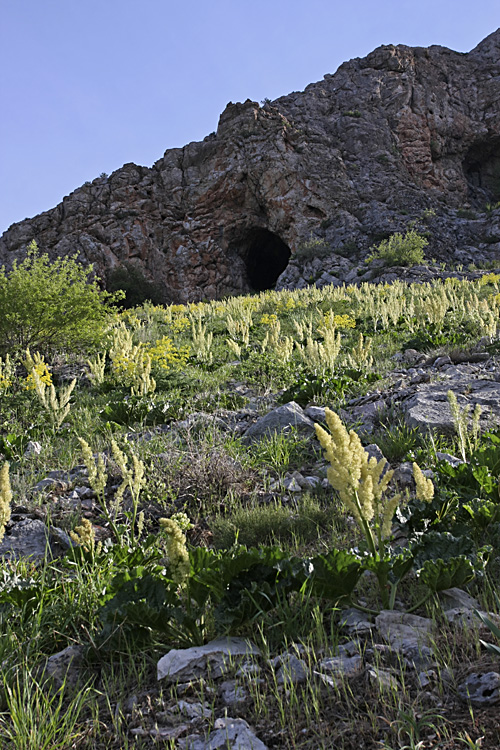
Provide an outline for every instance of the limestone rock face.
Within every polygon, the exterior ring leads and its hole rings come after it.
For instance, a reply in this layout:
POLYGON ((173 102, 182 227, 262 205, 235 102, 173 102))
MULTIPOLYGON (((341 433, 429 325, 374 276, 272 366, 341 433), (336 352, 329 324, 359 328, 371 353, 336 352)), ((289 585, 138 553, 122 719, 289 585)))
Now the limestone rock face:
POLYGON ((114 269, 130 263, 160 288, 166 302, 206 299, 274 287, 293 287, 297 282, 297 268, 305 263, 304 246, 311 238, 321 244, 321 260, 311 275, 340 283, 348 276, 373 244, 416 221, 417 229, 429 233, 428 257, 465 262, 500 258, 500 209, 484 211, 500 200, 500 28, 466 55, 441 47, 381 46, 362 59, 353 59, 304 90, 261 105, 251 101, 226 105, 216 131, 201 141, 168 151, 150 168, 128 163, 108 177, 103 176, 76 189, 54 209, 9 227, 0 240, 0 264, 10 265, 32 239, 53 257, 76 253, 83 262, 92 263, 103 279, 114 269))

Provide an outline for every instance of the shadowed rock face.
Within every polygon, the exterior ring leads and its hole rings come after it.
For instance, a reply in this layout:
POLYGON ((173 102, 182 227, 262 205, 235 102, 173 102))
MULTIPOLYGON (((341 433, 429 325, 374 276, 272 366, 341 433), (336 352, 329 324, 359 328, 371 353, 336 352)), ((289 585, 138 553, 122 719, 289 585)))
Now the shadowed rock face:
POLYGON ((104 279, 111 269, 131 262, 160 287, 167 302, 205 299, 271 288, 299 248, 313 236, 355 265, 374 242, 406 228, 412 219, 429 234, 428 256, 448 260, 500 257, 500 216, 483 213, 486 204, 500 201, 500 29, 466 55, 440 47, 381 46, 364 58, 351 60, 319 82, 261 107, 253 101, 228 105, 220 118, 217 132, 179 149, 170 149, 150 168, 127 164, 107 178, 99 178, 80 187, 50 211, 12 226, 0 239, 0 262, 10 266, 33 238, 52 256, 77 253, 82 262, 92 262, 104 279))

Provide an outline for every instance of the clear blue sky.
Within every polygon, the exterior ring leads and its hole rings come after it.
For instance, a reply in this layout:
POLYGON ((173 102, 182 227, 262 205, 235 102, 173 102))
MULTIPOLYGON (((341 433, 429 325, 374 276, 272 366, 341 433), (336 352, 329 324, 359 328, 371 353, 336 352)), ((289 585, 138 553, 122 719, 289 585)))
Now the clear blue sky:
POLYGON ((103 172, 110 173, 128 161, 150 166, 167 149, 201 139, 217 127, 218 117, 228 101, 272 99, 299 89, 333 71, 345 60, 365 55, 380 44, 398 43, 422 46, 438 44, 466 52, 500 25, 500 6, 497 0, 207 0, 0 0, 0 233, 12 223, 54 207, 67 193, 103 172))

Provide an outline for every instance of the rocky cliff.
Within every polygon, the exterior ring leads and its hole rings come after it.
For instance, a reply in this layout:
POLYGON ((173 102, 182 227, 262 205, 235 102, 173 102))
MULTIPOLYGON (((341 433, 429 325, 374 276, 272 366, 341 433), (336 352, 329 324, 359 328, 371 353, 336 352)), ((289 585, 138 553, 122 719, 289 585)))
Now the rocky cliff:
POLYGON ((11 226, 0 239, 0 263, 9 266, 33 238, 52 256, 77 253, 82 262, 92 262, 104 279, 115 268, 132 263, 161 289, 166 302, 218 297, 277 286, 303 284, 305 257, 321 250, 311 282, 350 278, 372 244, 413 224, 429 238, 427 256, 462 264, 500 258, 500 210, 493 207, 500 199, 500 28, 466 55, 441 47, 381 46, 362 59, 351 60, 319 82, 271 102, 228 104, 220 117, 217 132, 184 147, 169 150, 150 168, 128 164, 75 190, 52 210, 11 226))

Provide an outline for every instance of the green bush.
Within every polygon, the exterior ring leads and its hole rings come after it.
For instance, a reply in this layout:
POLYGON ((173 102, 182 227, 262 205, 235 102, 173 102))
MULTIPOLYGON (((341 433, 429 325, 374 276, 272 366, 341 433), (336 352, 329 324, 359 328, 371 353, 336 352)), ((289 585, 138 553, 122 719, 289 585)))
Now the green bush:
POLYGON ((160 305, 167 301, 161 287, 148 280, 137 266, 128 263, 123 266, 118 267, 112 270, 109 274, 107 282, 107 287, 110 292, 114 292, 120 290, 124 292, 124 298, 123 307, 130 308, 141 305, 147 301, 155 305, 160 305))
POLYGON ((90 280, 93 270, 92 266, 83 267, 73 258, 59 258, 52 262, 46 253, 41 255, 34 240, 29 246, 26 258, 20 264, 15 260, 11 271, 7 272, 4 266, 0 268, 0 351, 24 351, 27 347, 45 352, 61 349, 78 350, 91 347, 99 342, 112 309, 109 303, 121 297, 101 291, 96 282, 90 280))
POLYGON ((383 240, 376 248, 372 248, 372 252, 366 260, 367 263, 379 259, 385 261, 388 266, 411 266, 418 265, 424 262, 424 249, 428 244, 428 240, 424 237, 418 234, 414 228, 407 231, 404 236, 400 233, 396 233, 387 239, 383 240))
POLYGON ((311 232, 310 238, 303 244, 299 246, 295 253, 295 258, 306 261, 316 258, 323 259, 332 253, 331 249, 328 243, 324 239, 314 238, 311 232))

